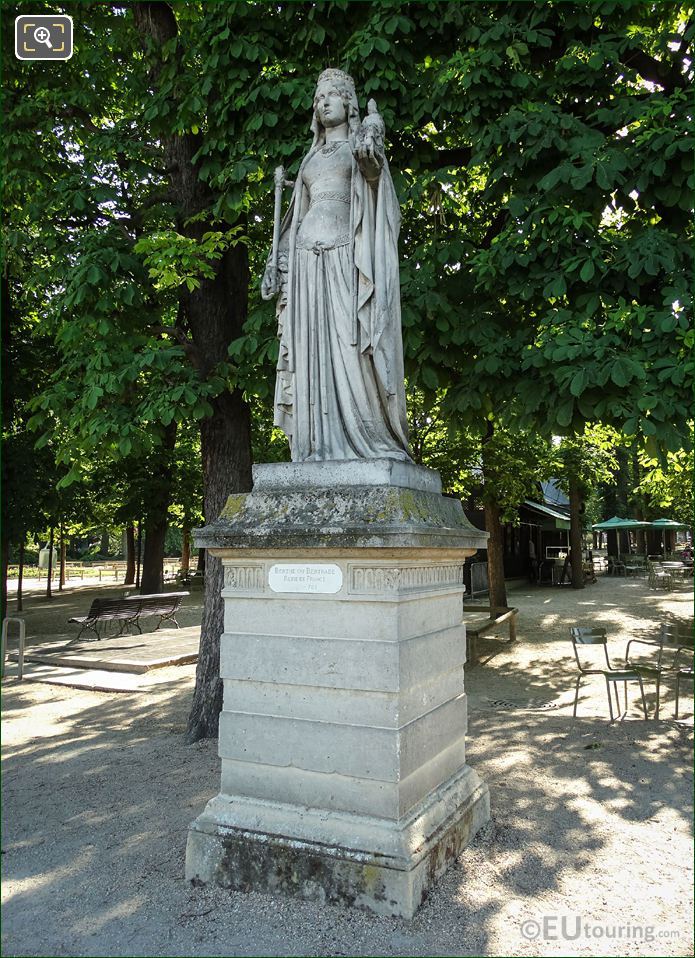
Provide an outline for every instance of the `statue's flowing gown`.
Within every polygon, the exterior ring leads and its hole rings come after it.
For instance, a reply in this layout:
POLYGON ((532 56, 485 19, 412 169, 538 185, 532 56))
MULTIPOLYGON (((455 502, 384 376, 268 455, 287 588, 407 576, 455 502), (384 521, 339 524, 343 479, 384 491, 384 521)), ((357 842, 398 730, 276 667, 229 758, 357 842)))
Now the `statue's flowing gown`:
POLYGON ((409 460, 404 389, 397 246, 400 212, 388 169, 385 165, 377 182, 369 184, 360 171, 347 140, 314 148, 301 165, 289 211, 283 223, 283 237, 288 259, 286 298, 279 311, 280 350, 275 401, 275 421, 289 436, 293 461, 387 458, 409 460))

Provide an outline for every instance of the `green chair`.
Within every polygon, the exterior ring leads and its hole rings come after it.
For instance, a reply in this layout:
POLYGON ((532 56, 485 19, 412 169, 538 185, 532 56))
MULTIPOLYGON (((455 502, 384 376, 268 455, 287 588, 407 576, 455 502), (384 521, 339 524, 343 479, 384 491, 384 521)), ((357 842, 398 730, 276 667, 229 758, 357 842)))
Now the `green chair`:
POLYGON ((627 709, 627 682, 635 682, 639 684, 645 720, 648 716, 642 677, 632 669, 614 669, 608 655, 606 630, 601 628, 571 627, 570 634, 579 674, 576 679, 573 718, 577 713, 579 687, 583 677, 590 675, 601 675, 605 678, 611 722, 615 720, 611 688, 615 695, 618 716, 620 712, 620 704, 617 683, 623 681, 625 689, 625 700, 627 709), (581 661, 578 646, 603 646, 606 668, 589 667, 581 661))
POLYGON ((677 670, 676 675, 676 689, 675 712, 675 718, 679 719, 679 701, 680 681, 684 678, 693 681, 694 679, 693 654, 692 649, 681 647, 678 651, 674 662, 674 666, 677 670), (679 654, 685 652, 690 653, 690 665, 681 668, 677 665, 679 654))
POLYGON ((693 624, 692 620, 688 622, 663 623, 661 627, 661 639, 677 646, 671 668, 676 674, 675 718, 679 719, 680 684, 682 680, 693 681, 694 677, 693 661, 694 647, 693 624), (687 664, 680 664, 687 660, 687 664))
POLYGON ((693 625, 680 622, 661 623, 658 633, 653 637, 630 639, 627 644, 625 658, 625 667, 637 672, 644 678, 655 678, 656 689, 655 719, 659 719, 660 707, 660 690, 663 673, 676 671, 676 719, 678 715, 678 703, 680 680, 692 677, 692 666, 679 667, 680 656, 688 652, 693 653, 692 635, 693 625), (671 649, 675 648, 675 655, 671 667, 664 665, 664 645, 671 649), (639 654, 635 655, 631 650, 631 646, 640 646, 639 654), (689 645, 683 643, 690 641, 689 645))

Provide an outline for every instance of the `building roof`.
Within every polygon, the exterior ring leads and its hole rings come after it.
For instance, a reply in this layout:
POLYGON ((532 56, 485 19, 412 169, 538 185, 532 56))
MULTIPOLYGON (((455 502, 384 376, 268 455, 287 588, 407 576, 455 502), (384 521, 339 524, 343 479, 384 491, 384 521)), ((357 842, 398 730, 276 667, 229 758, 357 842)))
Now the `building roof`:
POLYGON ((548 505, 553 506, 569 506, 569 499, 565 492, 560 489, 557 484, 558 480, 550 479, 540 483, 543 495, 544 502, 548 505))
POLYGON ((568 513, 556 507, 554 508, 547 505, 538 503, 531 500, 525 500, 524 505, 530 509, 537 512, 545 517, 555 520, 555 528, 562 529, 570 529, 570 521, 568 513))

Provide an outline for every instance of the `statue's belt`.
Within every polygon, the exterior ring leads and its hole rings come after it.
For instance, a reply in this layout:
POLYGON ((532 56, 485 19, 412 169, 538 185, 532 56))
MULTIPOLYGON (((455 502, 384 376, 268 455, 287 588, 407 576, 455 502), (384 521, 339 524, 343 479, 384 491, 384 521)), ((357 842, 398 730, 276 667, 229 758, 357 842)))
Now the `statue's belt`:
POLYGON ((340 247, 346 246, 351 242, 351 238, 350 234, 343 234, 328 242, 302 240, 298 239, 296 243, 296 248, 311 251, 318 255, 340 247))

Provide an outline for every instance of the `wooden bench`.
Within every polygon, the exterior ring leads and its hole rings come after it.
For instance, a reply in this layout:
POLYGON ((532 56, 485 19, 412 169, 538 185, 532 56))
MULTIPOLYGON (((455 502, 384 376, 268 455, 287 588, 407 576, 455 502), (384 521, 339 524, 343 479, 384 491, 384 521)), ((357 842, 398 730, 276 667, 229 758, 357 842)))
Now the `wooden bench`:
POLYGON ((121 627, 118 634, 119 636, 129 624, 137 619, 138 611, 137 606, 125 599, 94 599, 87 614, 83 616, 71 617, 68 622, 82 625, 76 639, 77 641, 85 630, 93 631, 99 641, 100 637, 99 630, 99 625, 108 622, 121 621, 121 627))
POLYGON ((191 593, 187 591, 154 594, 129 596, 124 601, 138 604, 138 613, 135 622, 140 632, 139 619, 158 615, 160 619, 154 631, 158 630, 164 622, 172 622, 178 630, 179 625, 176 619, 176 614, 180 606, 182 599, 191 593))
POLYGON ((496 607, 477 605, 469 605, 463 604, 463 613, 477 613, 486 614, 486 619, 482 621, 477 620, 468 624, 464 617, 464 623, 466 627, 466 642, 467 662, 472 663, 477 661, 477 641, 480 636, 488 634, 492 632, 501 625, 508 624, 510 643, 516 641, 516 620, 519 609, 511 607, 496 607))
POLYGON ((99 625, 108 622, 120 622, 121 626, 117 635, 121 635, 132 623, 141 632, 140 619, 155 616, 160 616, 155 631, 159 629, 164 621, 171 622, 179 629, 176 615, 182 600, 190 592, 173 592, 147 595, 137 595, 114 599, 94 599, 87 615, 70 618, 67 622, 80 624, 82 627, 75 640, 79 639, 85 630, 93 631, 98 641, 102 637, 99 633, 99 625))

